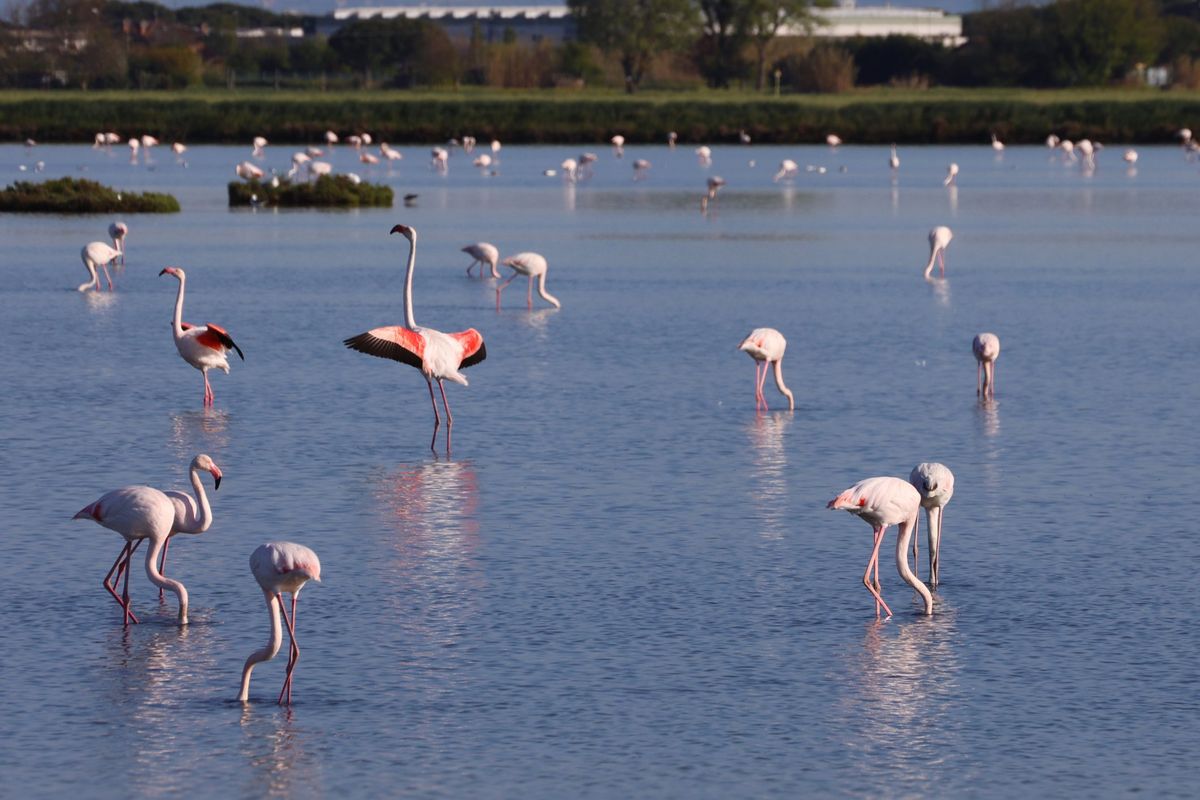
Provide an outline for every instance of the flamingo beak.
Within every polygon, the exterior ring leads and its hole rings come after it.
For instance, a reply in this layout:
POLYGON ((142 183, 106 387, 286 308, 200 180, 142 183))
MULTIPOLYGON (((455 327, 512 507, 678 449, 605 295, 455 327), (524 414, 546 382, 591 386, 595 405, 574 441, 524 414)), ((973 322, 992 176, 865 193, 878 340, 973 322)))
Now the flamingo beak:
POLYGON ((210 471, 214 477, 214 491, 219 490, 219 488, 223 475, 219 468, 214 465, 210 471))
POLYGON ((398 224, 391 229, 390 234, 400 233, 407 236, 409 229, 406 225, 398 224))
POLYGON ((166 274, 170 273, 170 269, 169 267, 161 270, 159 274, 160 277, 165 274, 166 274))

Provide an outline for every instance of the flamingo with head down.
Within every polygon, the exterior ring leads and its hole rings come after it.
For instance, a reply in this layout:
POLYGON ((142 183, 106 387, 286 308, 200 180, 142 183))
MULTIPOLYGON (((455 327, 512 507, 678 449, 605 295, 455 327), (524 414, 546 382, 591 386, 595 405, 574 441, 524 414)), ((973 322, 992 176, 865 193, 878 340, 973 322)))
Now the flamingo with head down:
POLYGON ((483 266, 488 264, 493 278, 499 279, 501 276, 497 269, 499 258, 499 249, 494 245, 487 242, 478 242, 462 247, 462 251, 471 256, 473 260, 466 270, 469 277, 476 264, 480 265, 480 277, 484 277, 483 272, 483 266))
POLYGON ((115 221, 109 225, 108 230, 109 235, 113 242, 113 246, 120 254, 120 261, 123 266, 125 263, 125 249, 124 242, 129 230, 127 224, 122 221, 115 221))
POLYGON ((781 364, 787 345, 786 340, 779 331, 773 328, 760 328, 752 331, 739 345, 738 349, 745 352, 756 361, 756 410, 767 411, 768 405, 763 393, 763 389, 768 369, 773 365, 775 382, 778 389, 789 401, 789 410, 794 410, 794 395, 784 383, 781 364))
POLYGON ((109 290, 112 291, 113 286, 107 266, 120 258, 121 252, 109 246, 103 242, 96 241, 88 244, 81 251, 81 259, 90 276, 90 280, 77 287, 79 292, 83 292, 90 288, 100 291, 100 286, 97 268, 102 268, 107 281, 109 290))
POLYGON ((924 271, 923 275, 926 280, 930 280, 935 261, 939 263, 941 277, 945 276, 944 253, 953 238, 952 230, 947 226, 935 226, 929 233, 930 256, 924 271))
POLYGON ((504 259, 503 264, 513 269, 514 274, 496 289, 497 311, 500 311, 501 293, 518 275, 525 275, 529 277, 529 288, 527 294, 527 307, 532 311, 532 295, 535 277, 537 281, 538 295, 558 309, 562 307, 560 301, 546 290, 546 277, 548 269, 547 261, 542 255, 532 252, 524 252, 504 259))

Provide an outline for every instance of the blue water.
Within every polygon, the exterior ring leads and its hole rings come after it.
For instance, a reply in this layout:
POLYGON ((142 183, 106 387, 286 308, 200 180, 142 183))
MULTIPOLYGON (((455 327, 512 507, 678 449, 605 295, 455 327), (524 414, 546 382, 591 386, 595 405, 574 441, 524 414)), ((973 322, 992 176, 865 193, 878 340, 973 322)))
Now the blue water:
MULTIPOLYGON (((415 207, 349 212, 227 210, 224 185, 250 148, 192 147, 186 169, 161 149, 150 166, 86 147, 0 147, 0 173, 14 179, 81 174, 121 188, 175 191, 183 214, 129 216, 128 261, 112 293, 81 294, 80 247, 103 236, 109 217, 0 216, 0 334, 6 343, 0 485, 0 623, 7 711, 0 718, 0 774, 24 796, 782 797, 819 796, 1192 796, 1198 715, 1194 584, 1197 459, 1197 168, 1176 148, 1143 148, 1136 173, 1127 172, 1112 144, 1089 176, 1036 148, 904 148, 894 182, 882 148, 717 147, 706 171, 687 148, 631 147, 621 162, 600 146, 596 177, 573 188, 543 174, 577 149, 505 147, 495 176, 482 174, 456 153, 446 177, 427 169, 427 148, 407 147, 400 168, 362 173, 419 195, 415 207), (70 516, 107 490, 131 483, 184 487, 188 461, 206 451, 225 471, 210 532, 176 538, 167 570, 190 590, 192 623, 182 631, 137 566, 131 592, 143 624, 126 629, 100 582, 122 545, 116 534, 70 516), (891 530, 881 558, 884 593, 897 616, 879 623, 860 580, 872 544, 869 526, 824 504, 859 478, 906 474, 922 460, 944 461, 958 477, 946 520, 934 617, 928 619, 895 573, 891 530), (480 329, 489 357, 448 390, 455 418, 453 455, 429 451, 432 416, 424 383, 414 369, 345 350, 342 338, 399 321, 405 242, 387 233, 397 221, 417 227, 416 321, 443 330, 480 329), (268 638, 266 608, 246 561, 260 542, 301 541, 321 555, 324 583, 301 593, 293 707, 275 706, 285 659, 258 667, 246 708, 235 702, 242 661, 268 638), (203 411, 201 376, 177 358, 168 329, 177 283, 157 274, 167 264, 189 271, 185 319, 224 325, 247 355, 213 380, 216 408, 203 411), (562 310, 524 309, 524 278, 510 286, 497 314, 491 280, 467 279, 461 246, 479 239, 545 254, 562 310), (789 414, 768 380, 769 414, 755 415, 752 362, 735 345, 754 326, 776 326, 790 341, 783 368, 798 404, 789 414), (981 330, 1000 335, 996 403, 978 405, 970 340, 981 330), (945 282, 922 281, 929 227, 952 226, 945 282), (776 185, 770 177, 782 157, 825 168, 776 185), (710 215, 698 211, 705 175, 729 181, 710 215), (654 162, 646 180, 633 183, 629 164, 640 156, 654 162), (948 161, 962 166, 957 192, 940 186, 948 161)), ((285 170, 293 148, 270 147, 266 165, 285 170)), ((343 147, 332 158, 340 170, 360 167, 343 147)))

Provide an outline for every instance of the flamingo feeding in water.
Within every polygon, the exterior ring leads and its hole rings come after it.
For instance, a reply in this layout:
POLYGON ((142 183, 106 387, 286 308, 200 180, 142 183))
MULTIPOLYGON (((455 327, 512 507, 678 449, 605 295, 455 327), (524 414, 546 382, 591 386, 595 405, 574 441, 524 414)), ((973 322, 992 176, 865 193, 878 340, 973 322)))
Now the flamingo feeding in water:
POLYGON ((947 175, 943 182, 943 186, 949 186, 956 183, 956 178, 959 172, 959 167, 957 163, 949 163, 947 171, 947 175))
POLYGON ((926 280, 930 280, 935 261, 939 263, 941 277, 945 276, 944 259, 944 252, 954 237, 950 228, 946 226, 937 226, 929 231, 930 257, 925 267, 923 275, 926 280))
POLYGON ((497 247, 487 242, 478 242, 464 247, 461 250, 471 256, 473 260, 467 269, 467 275, 471 275, 472 270, 476 264, 480 264, 480 277, 484 277, 483 272, 483 265, 489 265, 493 278, 499 279, 501 276, 497 268, 499 257, 499 251, 497 247))
POLYGON ((984 332, 975 336, 972 345, 972 349, 977 361, 977 396, 984 400, 994 400, 994 374, 995 362, 1000 352, 1000 343, 998 337, 993 333, 984 332))
POLYGON ((843 141, 838 135, 831 133, 826 136, 826 142, 830 147, 835 148, 841 145, 843 141))
POLYGON ((778 330, 771 328, 760 328, 754 330, 739 344, 738 349, 747 353, 756 363, 755 395, 756 399, 756 410, 768 411, 768 405, 763 390, 768 369, 773 364, 775 382, 778 389, 789 401, 789 410, 794 410, 794 395, 783 382, 781 362, 786 349, 786 340, 778 330))
POLYGON ((87 244, 81 251, 81 259, 90 276, 90 280, 77 287, 81 293, 91 287, 100 292, 99 276, 96 267, 102 268, 107 281, 109 290, 113 288, 111 277, 108 271, 108 265, 120 258, 121 252, 102 242, 97 241, 87 244))
POLYGON ((243 666, 241 688, 238 701, 247 703, 252 670, 257 664, 271 660, 277 655, 282 643, 282 631, 279 619, 281 612, 288 629, 290 644, 285 680, 278 699, 278 704, 291 703, 293 674, 300 655, 295 635, 298 593, 309 580, 320 582, 320 562, 314 551, 305 546, 289 542, 274 542, 260 545, 250 556, 251 571, 264 593, 271 620, 271 638, 265 647, 252 653, 243 666), (291 616, 289 617, 283 602, 282 592, 291 593, 291 616))
POLYGON ((779 168, 773 179, 776 183, 781 179, 794 177, 798 172, 799 168, 797 163, 793 160, 789 159, 785 159, 780 162, 779 168))
MULTIPOLYGON (((151 543, 145 562, 146 573, 151 582, 160 588, 172 590, 179 599, 178 621, 182 626, 188 623, 188 592, 182 583, 163 576, 156 563, 170 536, 175 533, 179 510, 171 495, 148 486, 134 485, 108 492, 75 514, 73 519, 91 519, 102 526, 120 533, 127 541, 103 581, 104 586, 122 608, 124 625, 139 622, 130 607, 129 590, 130 560, 143 539, 149 539, 151 543), (123 594, 118 595, 116 590, 124 574, 123 594)), ((197 465, 212 472, 219 487, 221 472, 207 455, 199 455, 192 463, 193 486, 200 485, 195 473, 197 465)))
POLYGON ((527 295, 527 307, 532 311, 532 294, 535 276, 536 277, 539 296, 557 308, 561 308, 561 302, 546 291, 546 275, 548 268, 547 260, 538 253, 524 252, 504 259, 503 263, 514 270, 514 274, 496 289, 497 311, 500 311, 501 293, 518 275, 525 275, 529 277, 529 287, 527 295))
POLYGON ((450 450, 453 420, 448 404, 443 381, 447 379, 468 386, 467 378, 459 371, 486 359, 486 349, 482 335, 473 327, 461 332, 447 334, 430 328, 418 327, 414 319, 412 290, 417 234, 414 228, 399 224, 392 227, 391 234, 400 233, 409 241, 410 249, 407 265, 403 304, 405 321, 403 325, 376 328, 344 341, 346 347, 374 356, 391 359, 418 368, 427 382, 435 416, 435 423, 430 448, 436 451, 436 438, 440 420, 431 382, 437 380, 447 420, 447 454, 450 450))
POLYGON ((861 481, 844 491, 828 503, 827 509, 845 510, 861 518, 873 527, 874 543, 872 554, 863 577, 863 583, 875 599, 877 618, 881 608, 890 617, 892 612, 882 598, 878 572, 878 553, 888 526, 900 525, 896 554, 897 568, 903 580, 915 589, 924 598, 924 615, 932 615, 932 596, 928 588, 909 568, 907 560, 907 549, 910 539, 917 533, 921 497, 917 490, 907 482, 895 477, 875 477, 861 481))
POLYGON ((892 143, 891 146, 889 159, 888 161, 890 169, 897 171, 900 165, 900 160, 898 156, 896 144, 892 143))
MULTIPOLYGON (((927 522, 927 539, 929 554, 930 586, 937 587, 939 582, 939 557, 942 528, 943 510, 954 494, 954 475, 946 465, 935 462, 923 462, 914 467, 909 476, 909 482, 919 493, 921 506, 925 509, 927 522)), ((919 573, 918 562, 918 536, 913 536, 914 571, 919 573)))
POLYGON ((109 235, 113 242, 113 246, 120 254, 121 265, 125 265, 125 252, 124 241, 129 229, 126 223, 121 221, 117 221, 110 224, 108 228, 109 235))
POLYGON ((235 350, 244 362, 244 354, 224 329, 211 322, 199 327, 182 321, 182 316, 186 279, 186 271, 177 267, 167 267, 160 271, 159 275, 169 274, 177 278, 179 283, 172 324, 174 342, 181 357, 192 366, 202 372, 204 383, 204 406, 211 406, 214 402, 214 395, 207 375, 208 369, 217 368, 228 374, 230 370, 227 355, 230 349, 235 350))
POLYGON ((1004 151, 1005 147, 1004 143, 1000 141, 997 137, 995 133, 991 133, 991 145, 994 151, 998 153, 1002 153, 1004 151))

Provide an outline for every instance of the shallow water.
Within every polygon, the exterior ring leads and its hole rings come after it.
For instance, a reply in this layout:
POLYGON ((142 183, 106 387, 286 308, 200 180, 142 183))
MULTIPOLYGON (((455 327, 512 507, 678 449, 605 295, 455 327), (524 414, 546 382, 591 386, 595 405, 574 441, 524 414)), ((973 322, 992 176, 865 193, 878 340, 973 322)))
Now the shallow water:
MULTIPOLYGON (((407 147, 401 167, 362 172, 418 196, 415 207, 351 212, 227 210, 224 185, 247 148, 192 147, 185 169, 164 149, 150 166, 86 147, 0 147, 0 172, 14 179, 76 174, 124 188, 175 191, 183 214, 129 217, 128 260, 113 293, 79 294, 81 245, 103 238, 109 218, 0 215, 0 332, 7 344, 0 496, 6 551, 0 571, 7 714, 0 715, 0 772, 26 796, 384 796, 455 797, 1007 796, 1192 795, 1197 709, 1195 624, 1197 371, 1196 168, 1175 148, 1144 148, 1135 174, 1110 145, 1093 175, 1061 164, 1041 148, 904 148, 894 181, 883 148, 717 147, 706 171, 688 148, 630 147, 621 162, 602 147, 595 177, 572 188, 542 174, 576 149, 505 147, 495 176, 482 174, 457 153, 445 177, 427 169, 427 148, 407 147), (143 623, 127 630, 99 582, 121 546, 116 534, 70 516, 106 490, 131 483, 184 487, 190 458, 207 451, 225 471, 210 532, 176 538, 167 571, 189 586, 192 623, 182 631, 137 566, 131 592, 143 623), (860 577, 872 544, 868 525, 824 506, 839 490, 868 475, 904 475, 921 460, 941 460, 956 472, 934 617, 928 620, 893 570, 893 530, 881 555, 884 593, 897 616, 878 623, 860 577), (448 390, 455 418, 453 456, 431 454, 429 394, 414 369, 344 350, 341 339, 401 319, 404 241, 387 233, 397 221, 417 227, 416 321, 447 331, 479 328, 489 357, 448 390), (275 706, 284 658, 257 668, 246 708, 234 702, 242 660, 267 638, 267 616, 246 559, 261 541, 302 541, 322 557, 324 584, 301 593, 294 707, 275 706), (188 269, 187 320, 225 325, 247 355, 213 380, 216 409, 201 410, 201 378, 175 355, 168 328, 177 284, 157 273, 169 263, 188 269), (512 284, 497 314, 492 281, 467 279, 461 246, 480 239, 545 254, 562 310, 524 309, 524 279, 512 284), (752 362, 734 348, 756 326, 777 326, 791 343, 783 366, 798 409, 754 412, 752 362), (988 329, 1002 339, 995 404, 976 403, 971 337, 988 329), (928 228, 952 225, 946 281, 922 281, 928 228), (825 168, 776 185, 770 177, 782 157, 825 168), (698 212, 707 173, 729 181, 709 215, 698 212), (940 186, 948 161, 962 166, 957 192, 940 186), (630 162, 651 159, 647 179, 634 183, 630 162)), ((284 170, 293 148, 271 147, 265 164, 284 170)), ((338 148, 337 168, 355 168, 352 150, 338 148)))

